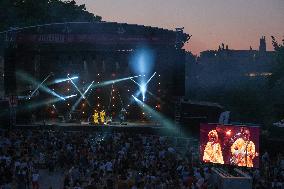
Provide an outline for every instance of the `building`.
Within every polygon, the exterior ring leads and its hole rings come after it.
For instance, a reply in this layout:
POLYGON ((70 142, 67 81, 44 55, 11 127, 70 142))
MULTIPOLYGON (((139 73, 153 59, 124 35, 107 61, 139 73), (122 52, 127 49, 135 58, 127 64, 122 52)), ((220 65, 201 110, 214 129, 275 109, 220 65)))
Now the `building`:
POLYGON ((202 90, 208 91, 213 90, 228 90, 232 89, 249 82, 256 84, 263 84, 263 80, 267 78, 272 74, 271 71, 273 64, 273 51, 266 51, 266 42, 265 37, 261 37, 260 42, 259 49, 254 51, 251 47, 249 50, 235 50, 231 49, 226 45, 222 44, 217 50, 209 50, 201 52, 199 57, 195 59, 190 54, 188 57, 189 61, 187 63, 186 85, 187 95, 185 96, 190 96, 191 91, 202 90))

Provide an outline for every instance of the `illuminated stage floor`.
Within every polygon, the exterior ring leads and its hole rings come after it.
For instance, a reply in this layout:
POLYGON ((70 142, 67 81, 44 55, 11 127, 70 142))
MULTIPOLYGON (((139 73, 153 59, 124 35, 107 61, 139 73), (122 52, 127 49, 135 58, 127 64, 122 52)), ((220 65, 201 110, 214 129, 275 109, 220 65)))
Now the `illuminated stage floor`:
POLYGON ((119 132, 150 133, 154 134, 155 133, 171 133, 171 131, 160 124, 156 123, 142 122, 126 122, 123 124, 118 123, 120 122, 114 122, 108 125, 95 125, 82 122, 83 123, 70 123, 50 122, 46 122, 45 124, 42 122, 36 122, 38 123, 30 124, 20 124, 15 126, 15 128, 20 129, 31 129, 50 130, 48 129, 54 130, 75 131, 92 131, 107 132, 112 131, 119 132))
POLYGON ((84 127, 155 127, 155 128, 159 127, 163 127, 161 124, 152 122, 123 122, 122 124, 119 122, 113 122, 109 124, 94 124, 87 122, 72 122, 66 123, 60 122, 49 121, 45 122, 35 122, 34 124, 30 124, 22 125, 20 124, 16 126, 31 126, 35 127, 42 126, 48 127, 48 126, 67 127, 79 127, 77 126, 84 127))

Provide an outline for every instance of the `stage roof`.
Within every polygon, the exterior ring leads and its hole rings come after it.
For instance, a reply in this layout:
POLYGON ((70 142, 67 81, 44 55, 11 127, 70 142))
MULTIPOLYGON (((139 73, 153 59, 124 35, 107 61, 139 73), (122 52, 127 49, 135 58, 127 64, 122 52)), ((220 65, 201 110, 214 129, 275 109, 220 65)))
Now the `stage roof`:
POLYGON ((23 27, 24 28, 14 28, 0 33, 1 40, 7 43, 30 44, 49 44, 72 43, 99 44, 107 45, 110 44, 144 44, 142 43, 153 45, 175 45, 178 39, 182 44, 189 40, 190 36, 182 31, 176 31, 141 25, 121 23, 111 22, 67 22, 65 23, 54 23, 23 27))

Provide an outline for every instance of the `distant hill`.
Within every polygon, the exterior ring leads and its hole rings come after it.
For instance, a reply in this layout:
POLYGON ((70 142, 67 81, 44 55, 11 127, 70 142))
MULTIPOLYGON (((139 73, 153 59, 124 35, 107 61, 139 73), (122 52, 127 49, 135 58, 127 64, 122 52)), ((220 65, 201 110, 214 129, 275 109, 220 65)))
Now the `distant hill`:
POLYGON ((69 1, 53 0, 0 0, 0 31, 6 30, 12 28, 33 25, 48 23, 61 22, 83 22, 101 21, 101 17, 87 11, 85 5, 77 5, 74 0, 69 1))

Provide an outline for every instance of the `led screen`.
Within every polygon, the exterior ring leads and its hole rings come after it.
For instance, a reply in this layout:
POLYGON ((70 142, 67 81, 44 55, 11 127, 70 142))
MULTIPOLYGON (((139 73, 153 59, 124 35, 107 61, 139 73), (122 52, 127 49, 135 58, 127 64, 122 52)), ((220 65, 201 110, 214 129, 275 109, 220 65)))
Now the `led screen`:
POLYGON ((207 163, 228 164, 238 166, 254 167, 259 168, 259 127, 237 126, 230 125, 208 124, 200 124, 200 161, 207 163))

